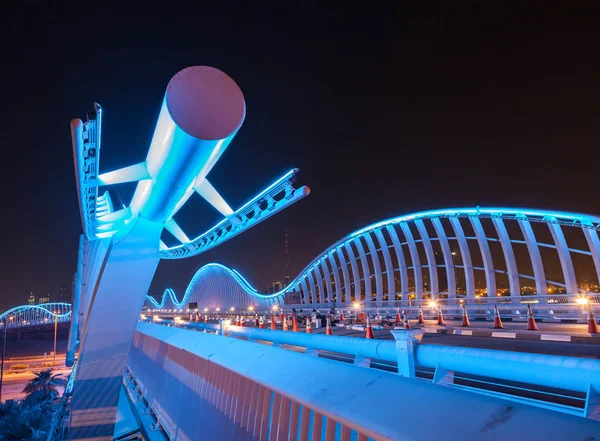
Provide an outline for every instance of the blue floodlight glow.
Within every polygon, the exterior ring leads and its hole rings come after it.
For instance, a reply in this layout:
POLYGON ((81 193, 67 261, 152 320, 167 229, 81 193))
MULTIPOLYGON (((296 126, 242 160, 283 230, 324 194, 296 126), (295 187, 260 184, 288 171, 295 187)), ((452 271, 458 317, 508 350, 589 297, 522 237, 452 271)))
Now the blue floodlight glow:
MULTIPOLYGON (((231 216, 235 216, 241 214, 245 209, 264 197, 271 191, 283 183, 291 179, 298 171, 297 167, 287 172, 268 187, 249 200, 240 208, 234 212, 231 216)), ((161 248, 161 250, 175 250, 187 247, 191 243, 193 243, 199 240, 203 237, 207 237, 230 219, 224 218, 215 225, 189 242, 179 245, 173 247, 161 248)))
POLYGON ((42 314, 48 314, 54 317, 58 317, 59 319, 68 318, 71 314, 71 304, 65 303, 46 303, 48 304, 34 305, 23 305, 12 308, 6 311, 0 315, 0 321, 2 321, 6 318, 11 316, 15 316, 21 313, 29 311, 38 311, 42 314), (66 313, 60 314, 55 314, 53 311, 57 309, 57 308, 62 309, 66 308, 70 310, 66 313))
MULTIPOLYGON (((477 207, 473 208, 462 208, 442 209, 419 212, 392 218, 372 224, 353 232, 327 248, 312 261, 283 289, 271 294, 261 294, 236 270, 217 263, 210 263, 200 268, 191 280, 181 301, 177 301, 177 297, 172 289, 166 289, 159 304, 154 298, 148 296, 149 301, 159 309, 163 308, 168 295, 177 308, 181 308, 191 293, 194 283, 207 269, 217 267, 224 270, 235 279, 240 286, 249 296, 263 300, 275 299, 296 288, 301 282, 327 255, 332 254, 338 249, 351 242, 357 237, 367 233, 389 225, 413 221, 418 219, 448 217, 486 215, 533 221, 567 222, 600 229, 600 217, 586 214, 543 210, 496 207, 477 207)), ((263 196, 262 195, 291 177, 296 172, 296 168, 287 173, 264 191, 252 199, 236 212, 236 214, 263 196)), ((547 283, 559 286, 566 286, 558 282, 547 280, 547 283)), ((532 277, 520 274, 518 276, 535 279, 532 277)), ((203 234, 209 234, 215 227, 203 234)))

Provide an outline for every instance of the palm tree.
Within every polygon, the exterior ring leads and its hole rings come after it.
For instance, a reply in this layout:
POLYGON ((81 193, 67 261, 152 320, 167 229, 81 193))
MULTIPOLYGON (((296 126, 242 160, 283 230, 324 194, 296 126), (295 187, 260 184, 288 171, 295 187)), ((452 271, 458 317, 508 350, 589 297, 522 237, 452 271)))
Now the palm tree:
POLYGON ((45 370, 35 373, 35 377, 29 381, 23 391, 27 395, 26 400, 36 402, 40 402, 56 398, 58 394, 57 388, 66 384, 66 379, 61 378, 61 374, 52 375, 52 369, 45 370))
POLYGON ((43 411, 39 407, 27 408, 19 407, 19 412, 15 415, 6 415, 0 418, 0 439, 4 441, 42 441, 46 439, 51 422, 51 415, 43 411))

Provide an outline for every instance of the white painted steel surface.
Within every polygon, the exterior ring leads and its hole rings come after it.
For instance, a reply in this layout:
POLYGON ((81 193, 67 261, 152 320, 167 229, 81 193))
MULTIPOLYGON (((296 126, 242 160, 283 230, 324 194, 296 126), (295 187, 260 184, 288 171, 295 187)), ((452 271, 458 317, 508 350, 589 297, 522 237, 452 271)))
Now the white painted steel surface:
POLYGON ((481 441, 507 439, 524 439, 535 430, 535 438, 553 441, 594 439, 600 436, 600 425, 593 421, 544 409, 401 377, 390 373, 375 371, 230 338, 145 323, 139 323, 128 364, 146 398, 172 440, 212 439, 227 440, 249 438, 265 440, 287 439, 294 440, 357 440, 412 440, 481 441), (381 404, 382 397, 401 397, 391 406, 381 404))

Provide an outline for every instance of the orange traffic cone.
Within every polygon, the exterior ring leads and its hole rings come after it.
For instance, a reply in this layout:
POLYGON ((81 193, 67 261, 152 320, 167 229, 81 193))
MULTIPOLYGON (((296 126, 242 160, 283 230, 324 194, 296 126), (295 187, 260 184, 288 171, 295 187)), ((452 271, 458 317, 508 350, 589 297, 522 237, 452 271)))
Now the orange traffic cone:
POLYGON ((366 319, 366 333, 365 337, 368 339, 374 339, 374 336, 369 316, 367 314, 366 319))
POLYGON ((442 312, 441 308, 440 307, 438 314, 438 320, 437 324, 440 325, 445 325, 445 323, 442 312))
POLYGON ((272 330, 276 330, 275 316, 273 315, 271 315, 271 324, 270 329, 272 330))
POLYGON ((259 329, 264 329, 264 320, 262 315, 259 320, 259 329))
POLYGON ((283 331, 287 331, 289 330, 288 325, 288 321, 287 317, 284 316, 283 323, 283 331))
POLYGON ((204 323, 207 323, 207 315, 205 315, 204 318, 204 323))
POLYGON ((243 327, 245 326, 245 320, 244 316, 240 315, 240 326, 243 327))
POLYGON ((599 329, 590 303, 587 304, 588 308, 588 333, 599 333, 599 329))
POLYGON ((345 317, 343 311, 341 311, 340 319, 343 323, 345 321, 345 317))
POLYGON ((294 312, 293 319, 293 332, 299 332, 297 318, 295 313, 294 312))
POLYGON ((396 308, 396 323, 400 323, 402 320, 400 315, 399 308, 396 308))
POLYGON ((528 304, 528 315, 527 330, 533 330, 537 332, 538 328, 536 324, 535 319, 533 315, 532 309, 530 304, 528 304))
POLYGON ((504 329, 500 316, 499 311, 497 305, 494 305, 495 310, 494 323, 494 328, 497 329, 504 329))
POLYGON ((421 309, 419 309, 418 314, 418 322, 419 324, 423 324, 425 323, 423 313, 421 309))
POLYGON ((306 325, 306 333, 312 333, 311 324, 311 320, 307 318, 306 325))
POLYGON ((403 314, 403 321, 404 329, 410 329, 410 327, 407 314, 403 314))
POLYGON ((239 315, 236 315, 235 320, 235 326, 239 326, 240 324, 239 315))
POLYGON ((285 319, 285 315, 282 311, 282 313, 280 313, 280 320, 282 324, 283 324, 283 323, 285 319))
POLYGON ((329 317, 327 317, 326 322, 326 330, 325 334, 328 335, 332 335, 331 322, 329 317))
POLYGON ((471 326, 470 323, 465 305, 463 303, 463 309, 462 324, 461 326, 465 327, 469 327, 471 326))

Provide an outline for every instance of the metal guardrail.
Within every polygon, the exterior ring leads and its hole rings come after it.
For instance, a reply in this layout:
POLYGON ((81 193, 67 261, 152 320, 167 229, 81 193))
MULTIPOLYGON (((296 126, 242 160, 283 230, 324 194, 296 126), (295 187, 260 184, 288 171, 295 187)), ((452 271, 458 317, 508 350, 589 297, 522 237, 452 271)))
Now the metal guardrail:
POLYGON ((308 356, 246 341, 146 323, 139 323, 131 350, 128 366, 145 398, 152 406, 170 439, 253 439, 270 440, 283 439, 308 441, 325 440, 407 440, 422 441, 434 439, 455 440, 475 440, 522 439, 528 427, 535 428, 535 438, 548 440, 589 439, 600 436, 600 425, 594 421, 481 394, 475 394, 456 388, 445 387, 392 374, 308 356), (382 397, 397 396, 393 405, 386 404, 382 397))
POLYGON ((75 363, 70 374, 58 408, 54 414, 52 420, 46 441, 63 441, 67 439, 67 431, 68 411, 77 365, 76 363, 75 363))
MULTIPOLYGON (((351 337, 298 333, 243 327, 180 321, 176 326, 191 329, 204 329, 239 338, 294 350, 304 349, 307 354, 397 373, 405 376, 425 378, 437 383, 465 388, 477 392, 505 396, 509 399, 585 417, 600 420, 600 403, 594 402, 600 390, 600 360, 593 359, 452 346, 420 344, 422 330, 396 330, 391 332, 397 340, 373 340, 351 337)), ((172 325, 168 321, 157 324, 172 325)))
MULTIPOLYGON (((406 311, 410 319, 416 319, 420 309, 428 319, 436 317, 440 309, 447 318, 458 318, 462 315, 463 305, 472 319, 494 321, 495 306, 497 306, 502 319, 527 321, 527 307, 531 305, 534 316, 543 320, 561 320, 586 322, 589 302, 595 315, 600 317, 600 295, 575 296, 569 295, 549 295, 541 296, 485 297, 470 299, 463 298, 430 300, 398 301, 391 305, 380 307, 370 305, 363 302, 353 305, 336 305, 336 313, 344 312, 346 317, 354 317, 358 312, 367 313, 372 317, 378 313, 385 318, 394 318, 397 309, 406 311)), ((208 315, 212 317, 224 315, 229 308, 223 308, 222 312, 213 311, 193 311, 183 308, 181 309, 146 309, 144 313, 150 315, 157 313, 161 315, 173 316, 187 314, 193 314, 208 315)), ((312 309, 322 312, 331 311, 333 305, 325 303, 318 305, 287 305, 275 311, 276 315, 283 311, 290 314, 294 308, 298 311, 302 310, 308 315, 312 309)), ((236 309, 229 313, 250 316, 257 314, 271 314, 275 312, 272 308, 255 308, 251 309, 236 309)))

